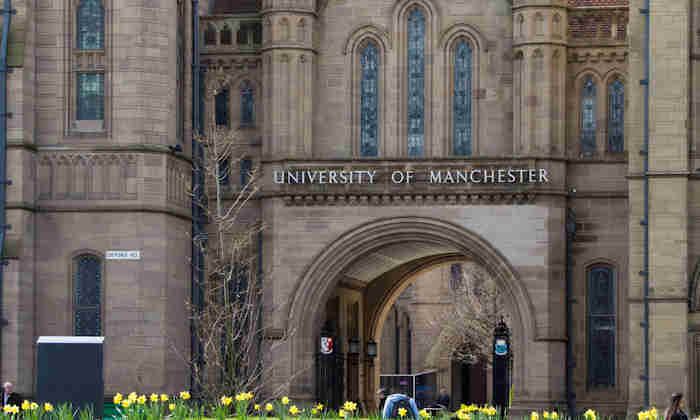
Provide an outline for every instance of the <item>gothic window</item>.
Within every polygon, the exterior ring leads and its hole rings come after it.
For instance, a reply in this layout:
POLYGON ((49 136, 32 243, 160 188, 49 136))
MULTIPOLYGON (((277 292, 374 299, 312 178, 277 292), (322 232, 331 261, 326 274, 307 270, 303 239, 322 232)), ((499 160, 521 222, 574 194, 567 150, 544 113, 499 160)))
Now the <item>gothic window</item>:
POLYGON ((77 45, 77 49, 104 49, 104 9, 102 5, 102 0, 81 0, 77 10, 77 34, 78 32, 77 45))
POLYGON ((462 264, 456 263, 458 264, 452 264, 450 268, 450 288, 454 291, 460 289, 462 282, 462 264))
POLYGON ((624 148, 624 84, 618 77, 608 86, 608 148, 610 152, 618 153, 623 152, 624 148))
POLYGON ((74 260, 74 294, 73 299, 74 303, 73 307, 74 317, 74 335, 79 336, 99 336, 102 334, 101 319, 101 301, 102 279, 101 260, 96 256, 88 254, 78 256, 74 260))
POLYGON ((232 33, 231 28, 227 25, 225 25, 221 32, 220 36, 221 38, 221 44, 224 45, 231 45, 232 43, 232 33))
POLYGON ((215 96, 215 120, 217 126, 229 126, 229 92, 227 88, 222 88, 215 96))
POLYGON ((580 151, 584 154, 591 154, 596 152, 596 131, 597 127, 596 118, 596 86, 592 75, 588 75, 584 77, 581 91, 580 118, 581 122, 580 131, 580 151))
POLYGON ((209 23, 206 28, 206 29, 204 33, 204 41, 205 45, 216 45, 217 41, 217 32, 216 28, 213 24, 209 23))
POLYGON ((246 158, 241 160, 240 167, 241 188, 247 185, 250 179, 250 174, 252 170, 252 159, 246 158))
POLYGON ((77 120, 104 120, 104 74, 100 73, 77 73, 77 120))
POLYGON ((408 20, 408 98, 408 156, 424 156, 425 116, 425 37, 426 29, 425 16, 419 8, 415 8, 409 15, 408 20))
POLYGON ((458 156, 468 156, 472 154, 472 49, 470 45, 466 40, 462 39, 457 44, 454 59, 454 75, 453 108, 454 154, 458 156))
POLYGON ((254 108, 255 104, 254 99, 254 92, 253 87, 251 81, 245 80, 241 85, 240 96, 241 94, 241 125, 250 125, 254 123, 254 108))
POLYGON ((361 106, 360 113, 361 117, 360 138, 360 155, 364 157, 378 156, 378 52, 377 45, 370 41, 361 52, 361 106))
POLYGON ((615 343, 616 337, 615 280, 612 268, 598 265, 588 270, 588 314, 587 318, 588 328, 588 352, 587 383, 588 387, 615 387, 615 343))
POLYGON ((227 157, 218 163, 218 172, 217 177, 221 186, 226 186, 230 185, 230 161, 227 157))
POLYGON ((544 18, 542 14, 538 13, 535 16, 535 35, 541 36, 544 35, 544 18))
POLYGON ((248 26, 245 24, 241 24, 237 32, 237 44, 240 45, 247 45, 248 43, 248 26))

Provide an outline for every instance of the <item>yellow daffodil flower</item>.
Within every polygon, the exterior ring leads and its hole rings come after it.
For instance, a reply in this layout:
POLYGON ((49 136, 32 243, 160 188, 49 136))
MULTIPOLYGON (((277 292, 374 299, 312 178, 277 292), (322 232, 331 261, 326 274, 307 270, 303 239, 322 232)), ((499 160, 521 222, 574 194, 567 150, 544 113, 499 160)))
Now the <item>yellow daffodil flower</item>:
POLYGON ((43 407, 45 412, 52 412, 53 410, 53 405, 50 403, 46 402, 43 407))
POLYGON ((153 402, 158 402, 159 400, 159 396, 157 394, 153 393, 150 396, 150 401, 153 402))
POLYGON ((247 392, 246 395, 246 399, 249 400, 253 399, 253 393, 249 392, 247 392))
POLYGON ((138 396, 135 392, 131 392, 128 396, 128 400, 133 403, 134 402, 137 400, 138 396))
POLYGON ((468 420, 470 419, 470 415, 468 414, 466 410, 460 410, 457 412, 457 416, 459 420, 468 420))
POLYGON ((182 400, 187 400, 191 398, 190 393, 186 391, 181 391, 179 395, 182 400))
POLYGON ((654 407, 652 407, 652 408, 649 412, 652 418, 655 420, 658 418, 658 412, 656 408, 654 407))
POLYGON ((12 406, 8 405, 6 405, 3 407, 3 411, 7 414, 11 413, 12 409, 12 406))
POLYGON ((137 400, 138 404, 142 405, 145 404, 146 400, 146 399, 145 395, 142 395, 137 398, 137 400))
POLYGON ((340 409, 338 414, 339 416, 339 418, 345 418, 345 411, 342 409, 340 409))
POLYGON ((399 408, 398 411, 399 416, 402 418, 406 416, 407 412, 408 411, 404 408, 399 408))
POLYGON ((21 409, 25 411, 30 409, 30 402, 28 400, 24 400, 22 404, 21 405, 21 409))
POLYGON ((226 406, 230 405, 233 399, 233 398, 225 396, 223 396, 222 395, 221 400, 222 405, 226 406))
POLYGON ((428 413, 426 409, 422 409, 419 413, 421 417, 421 418, 428 419, 430 418, 430 414, 428 413))
POLYGON ((317 415, 318 411, 315 407, 313 409, 312 407, 311 414, 313 415, 317 415))
POLYGON ((31 402, 30 406, 30 410, 34 410, 38 409, 39 405, 35 402, 31 402))
POLYGON ((170 403, 169 406, 168 405, 170 411, 174 411, 176 409, 176 405, 174 403, 170 403))
POLYGON ((548 411, 544 411, 542 415, 543 418, 546 419, 550 419, 550 413, 548 411))
POLYGON ((290 414, 295 415, 299 413, 299 412, 298 408, 294 405, 292 405, 289 410, 290 414))
POLYGON ((284 406, 285 405, 289 404, 290 400, 287 396, 283 396, 281 400, 281 402, 284 406))
POLYGON ((273 405, 271 403, 267 403, 265 407, 266 411, 269 412, 273 410, 273 405))
POLYGON ((537 412, 533 411, 531 413, 530 419, 533 420, 538 420, 539 418, 539 414, 537 412))
POLYGON ((585 420, 596 420, 596 414, 593 410, 589 409, 584 413, 585 420))
POLYGON ((166 394, 161 394, 160 396, 160 400, 163 402, 165 402, 169 400, 169 396, 166 394))
POLYGON ((124 408, 130 408, 128 407, 132 404, 131 400, 127 399, 125 400, 123 400, 121 404, 124 408))
POLYGON ((356 403, 350 401, 346 401, 343 406, 343 410, 351 412, 354 411, 358 408, 357 407, 356 403))
POLYGON ((118 393, 114 396, 114 397, 113 401, 115 405, 119 405, 123 399, 123 398, 122 394, 118 393))
POLYGON ((19 414, 19 410, 20 411, 18 406, 14 405, 12 406, 11 407, 12 411, 10 411, 14 414, 19 414))
POLYGON ((551 413, 551 418, 556 420, 557 418, 558 420, 558 413, 555 411, 551 413))
POLYGON ((324 405, 319 403, 316 407, 316 409, 320 411, 323 410, 324 406, 324 405))
POLYGON ((254 404, 254 410, 259 411, 260 411, 260 407, 261 408, 259 404, 254 404))

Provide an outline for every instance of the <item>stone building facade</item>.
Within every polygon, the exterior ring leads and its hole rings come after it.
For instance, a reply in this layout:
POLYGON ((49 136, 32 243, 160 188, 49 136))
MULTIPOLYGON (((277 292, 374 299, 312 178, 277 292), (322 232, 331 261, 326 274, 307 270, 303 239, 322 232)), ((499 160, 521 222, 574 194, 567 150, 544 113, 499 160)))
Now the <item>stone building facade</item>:
MULTIPOLYGON (((650 11, 651 70, 645 74, 645 3, 635 0, 199 0, 199 17, 203 87, 224 83, 225 91, 196 104, 207 118, 245 133, 246 157, 233 173, 261 168, 262 191, 253 207, 266 226, 262 242, 266 293, 271 302, 284 308, 265 317, 273 328, 296 330, 292 341, 273 356, 286 367, 275 370, 276 379, 295 378, 288 394, 298 400, 314 400, 314 362, 321 330, 332 320, 340 340, 379 341, 392 305, 407 286, 424 272, 467 259, 485 266, 502 289, 513 335, 515 408, 523 409, 565 406, 567 340, 571 340, 573 384, 577 405, 619 415, 642 407, 647 380, 652 404, 663 405, 671 391, 684 391, 694 407, 700 399, 700 303, 697 263, 700 259, 699 205, 697 112, 700 2, 696 0, 653 0, 650 11), (275 171, 376 171, 374 182, 346 184, 276 184, 275 171), (425 173, 468 168, 494 170, 491 182, 431 183, 425 173), (499 182, 498 168, 546 170, 546 182, 499 182), (644 379, 644 276, 649 276, 649 378, 644 379), (649 149, 645 149, 644 91, 649 87, 649 149), (394 183, 394 171, 414 171, 414 182, 394 183), (645 267, 645 224, 648 228, 648 271, 645 267), (644 184, 649 184, 648 219, 645 212, 644 184), (567 242, 567 224, 576 227, 576 236, 567 242), (567 330, 567 303, 571 303, 571 330, 567 330), (567 272, 573 285, 567 297, 567 272)), ((189 373, 180 356, 189 352, 190 340, 184 301, 190 296, 191 204, 186 193, 191 182, 193 1, 179 0, 14 0, 8 76, 8 185, 4 275, 0 378, 15 382, 20 393, 33 393, 36 337, 44 335, 102 334, 106 336, 105 391, 174 392, 189 386, 189 373), (141 259, 129 261, 104 259, 107 250, 140 250, 141 259)), ((382 362, 363 358, 345 375, 353 381, 346 395, 371 404, 382 362)))

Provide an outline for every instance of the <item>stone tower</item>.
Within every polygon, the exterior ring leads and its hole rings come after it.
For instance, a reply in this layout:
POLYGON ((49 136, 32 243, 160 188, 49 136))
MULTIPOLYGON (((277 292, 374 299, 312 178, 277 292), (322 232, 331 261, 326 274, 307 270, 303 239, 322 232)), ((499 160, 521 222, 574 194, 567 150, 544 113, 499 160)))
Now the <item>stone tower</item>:
POLYGON ((513 49, 514 65, 513 69, 514 89, 513 95, 514 137, 513 146, 515 155, 560 155, 564 154, 565 122, 565 91, 567 35, 567 0, 534 1, 530 0, 516 0, 513 4, 513 49))
POLYGON ((315 0, 265 0, 262 5, 263 27, 263 83, 264 89, 263 100, 266 111, 263 133, 263 156, 302 158, 312 156, 312 120, 314 101, 313 87, 316 57, 313 40, 313 28, 315 24, 315 0))

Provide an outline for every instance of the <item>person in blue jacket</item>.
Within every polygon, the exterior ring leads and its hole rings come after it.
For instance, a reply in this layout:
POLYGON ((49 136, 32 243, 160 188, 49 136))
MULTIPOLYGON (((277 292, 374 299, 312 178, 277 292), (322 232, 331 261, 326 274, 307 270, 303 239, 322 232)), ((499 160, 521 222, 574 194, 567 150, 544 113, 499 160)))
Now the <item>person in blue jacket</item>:
POLYGON ((399 408, 408 406, 407 412, 407 417, 411 417, 415 420, 420 420, 418 408, 414 400, 406 395, 402 394, 392 394, 387 397, 382 412, 382 419, 391 419, 399 417, 397 413, 399 408))

